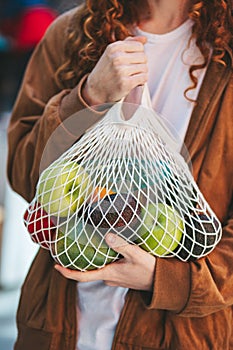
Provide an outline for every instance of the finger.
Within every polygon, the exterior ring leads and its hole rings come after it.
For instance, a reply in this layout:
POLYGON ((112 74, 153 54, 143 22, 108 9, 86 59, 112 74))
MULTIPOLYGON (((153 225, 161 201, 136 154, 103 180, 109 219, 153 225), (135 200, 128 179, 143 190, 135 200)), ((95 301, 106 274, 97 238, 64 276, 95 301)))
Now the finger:
POLYGON ((129 80, 130 78, 130 81, 132 89, 135 87, 142 85, 144 85, 148 80, 148 73, 138 73, 140 74, 135 74, 128 77, 129 80))
POLYGON ((103 269, 99 269, 91 271, 84 271, 73 270, 63 267, 60 265, 56 264, 54 267, 57 271, 61 273, 64 277, 70 279, 80 282, 87 282, 99 280, 103 280, 104 278, 103 267, 103 269))
POLYGON ((129 62, 131 64, 147 64, 148 60, 146 54, 143 52, 136 52, 138 53, 129 54, 131 53, 126 53, 126 58, 129 62))
MULTIPOLYGON (((104 284, 111 287, 115 287, 119 286, 119 283, 111 281, 107 281, 109 280, 105 281, 104 280, 104 284)), ((123 285, 120 286, 123 287, 123 285)))
POLYGON ((133 64, 135 65, 130 65, 126 67, 125 66, 125 70, 124 68, 126 74, 128 75, 126 76, 131 76, 136 74, 147 73, 148 73, 148 69, 146 64, 133 64))
POLYGON ((109 233, 108 233, 105 238, 106 241, 110 248, 119 253, 126 258, 130 259, 133 258, 135 250, 133 249, 136 247, 129 243, 121 237, 115 234, 109 233))
POLYGON ((128 37, 124 40, 127 41, 138 41, 142 43, 143 45, 147 42, 147 38, 144 36, 135 36, 131 37, 128 37))
POLYGON ((124 41, 119 41, 109 44, 106 49, 106 53, 111 56, 113 54, 118 51, 127 52, 143 52, 144 50, 144 45, 141 41, 137 40, 122 40, 124 41))
POLYGON ((118 51, 112 55, 113 61, 116 66, 126 64, 146 64, 147 62, 147 57, 144 52, 120 52, 118 51))

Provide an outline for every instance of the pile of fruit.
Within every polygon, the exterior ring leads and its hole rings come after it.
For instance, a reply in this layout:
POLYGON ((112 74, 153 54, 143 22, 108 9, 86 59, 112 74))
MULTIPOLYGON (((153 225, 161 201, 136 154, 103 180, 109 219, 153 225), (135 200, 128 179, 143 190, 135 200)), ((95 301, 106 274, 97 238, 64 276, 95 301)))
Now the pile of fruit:
MULTIPOLYGON (((119 258, 119 255, 106 244, 104 239, 106 232, 116 232, 129 241, 138 245, 143 249, 157 256, 169 256, 173 252, 182 259, 193 258, 200 253, 200 249, 203 249, 203 236, 201 232, 205 230, 213 231, 213 226, 209 227, 208 218, 203 217, 204 226, 200 227, 199 223, 194 220, 190 223, 169 201, 154 203, 150 200, 142 201, 140 192, 119 192, 111 183, 104 187, 94 183, 86 170, 74 160, 68 162, 64 160, 56 162, 42 173, 38 183, 36 197, 24 214, 24 222, 33 241, 40 244, 44 249, 49 249, 55 260, 64 266, 72 269, 89 270, 101 267, 119 258), (192 248, 193 255, 189 255, 192 248), (200 245, 195 241, 200 240, 200 245)), ((204 242, 205 246, 209 247, 213 238, 211 234, 207 238, 211 242, 204 242)))

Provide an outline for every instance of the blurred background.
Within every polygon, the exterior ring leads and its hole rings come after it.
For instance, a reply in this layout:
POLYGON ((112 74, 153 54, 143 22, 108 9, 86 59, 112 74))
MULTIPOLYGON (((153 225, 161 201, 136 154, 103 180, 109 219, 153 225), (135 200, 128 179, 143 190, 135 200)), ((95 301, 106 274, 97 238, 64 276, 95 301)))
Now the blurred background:
POLYGON ((83 2, 76 0, 43 0, 39 1, 35 0, 0 0, 0 350, 13 350, 14 342, 17 335, 16 322, 16 312, 20 293, 20 289, 32 261, 38 249, 37 245, 31 241, 29 236, 26 231, 22 220, 27 204, 22 198, 12 191, 7 181, 6 172, 7 144, 7 129, 12 108, 29 58, 36 45, 42 37, 46 29, 58 15, 83 2))

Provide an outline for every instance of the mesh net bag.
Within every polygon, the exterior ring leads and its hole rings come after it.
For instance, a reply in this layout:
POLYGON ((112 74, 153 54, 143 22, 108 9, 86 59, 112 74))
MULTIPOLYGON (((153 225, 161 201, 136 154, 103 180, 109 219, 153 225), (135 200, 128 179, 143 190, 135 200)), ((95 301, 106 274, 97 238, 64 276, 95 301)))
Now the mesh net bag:
POLYGON ((103 118, 86 132, 83 137, 58 158, 41 173, 34 198, 24 214, 24 222, 32 239, 44 248, 49 249, 55 261, 66 267, 83 271, 99 268, 121 257, 105 243, 105 235, 109 232, 116 233, 132 244, 136 244, 153 255, 165 258, 176 257, 184 261, 201 258, 214 249, 221 237, 221 224, 200 191, 185 160, 178 151, 178 145, 168 128, 151 107, 147 86, 143 91, 142 101, 129 119, 125 118, 123 100, 112 106, 103 118))

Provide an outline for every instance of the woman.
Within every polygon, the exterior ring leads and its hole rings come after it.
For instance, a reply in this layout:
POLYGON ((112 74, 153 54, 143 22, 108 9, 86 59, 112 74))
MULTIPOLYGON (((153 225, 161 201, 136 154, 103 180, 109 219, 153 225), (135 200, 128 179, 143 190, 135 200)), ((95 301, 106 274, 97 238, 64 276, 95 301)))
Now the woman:
POLYGON ((148 84, 154 108, 169 120, 188 149, 192 163, 194 177, 200 189, 222 223, 223 235, 220 243, 208 256, 194 262, 183 262, 177 259, 155 258, 136 246, 131 245, 110 233, 106 238, 107 243, 124 256, 120 261, 110 264, 99 270, 87 272, 71 271, 55 264, 49 253, 41 248, 33 263, 23 287, 17 318, 19 335, 15 346, 16 350, 38 349, 71 350, 149 349, 172 350, 200 349, 205 350, 233 349, 232 318, 233 290, 233 274, 232 259, 233 237, 232 165, 233 129, 232 107, 233 97, 232 54, 232 28, 231 5, 229 0, 200 1, 166 0, 130 1, 89 1, 82 6, 59 17, 49 29, 34 53, 28 66, 23 83, 14 107, 9 127, 8 177, 14 190, 29 201, 33 198, 40 168, 49 163, 80 137, 94 123, 100 119, 104 112, 102 104, 113 103, 126 96, 139 85, 148 84), (45 147, 53 132, 58 129, 57 139, 49 142, 49 152, 43 154, 45 147), (86 107, 85 113, 79 112, 86 107))

